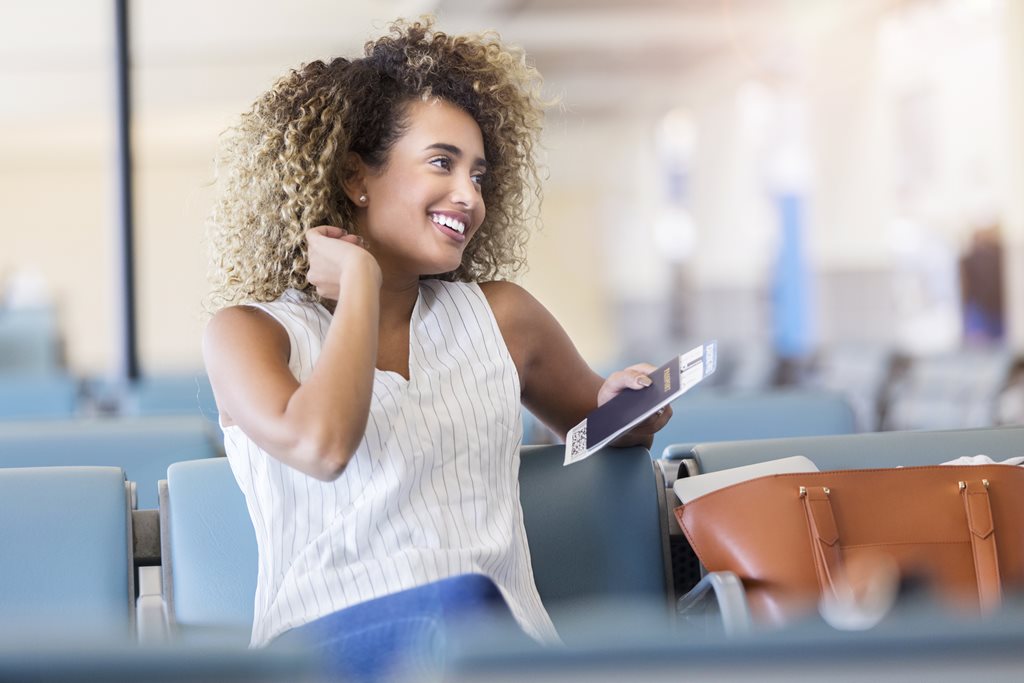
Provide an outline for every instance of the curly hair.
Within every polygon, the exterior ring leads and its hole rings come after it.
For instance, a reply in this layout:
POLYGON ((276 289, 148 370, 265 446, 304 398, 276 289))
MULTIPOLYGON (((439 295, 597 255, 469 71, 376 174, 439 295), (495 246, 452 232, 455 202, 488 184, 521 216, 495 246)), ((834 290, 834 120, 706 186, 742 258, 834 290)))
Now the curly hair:
POLYGON ((483 223, 465 249, 459 268, 434 277, 461 282, 510 277, 524 267, 526 243, 531 225, 537 223, 541 190, 535 158, 545 108, 539 72, 527 64, 523 51, 503 45, 495 32, 454 37, 433 29, 433 19, 427 16, 413 23, 400 20, 390 25, 390 33, 365 44, 364 58, 311 62, 282 76, 226 133, 218 160, 220 193, 209 220, 212 290, 208 304, 213 309, 244 301, 270 301, 289 288, 299 289, 316 299, 315 289, 305 279, 309 267, 304 232, 310 228, 328 223, 358 234, 354 206, 343 190, 348 154, 354 151, 371 168, 383 169, 391 149, 407 128, 406 105, 414 99, 440 98, 469 112, 481 129, 488 166, 481 191, 488 210, 483 223))

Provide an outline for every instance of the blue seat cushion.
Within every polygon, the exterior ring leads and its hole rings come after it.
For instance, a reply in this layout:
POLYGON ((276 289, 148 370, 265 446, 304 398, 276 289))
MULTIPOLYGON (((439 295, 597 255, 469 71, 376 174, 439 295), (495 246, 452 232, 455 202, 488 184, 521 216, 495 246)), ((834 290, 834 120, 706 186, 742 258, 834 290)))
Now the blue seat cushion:
POLYGON ((167 469, 166 506, 162 509, 163 532, 169 541, 170 573, 174 620, 183 633, 191 626, 200 626, 207 629, 242 628, 247 634, 252 625, 258 565, 258 553, 255 535, 243 495, 236 482, 226 458, 174 463, 167 469))
POLYGON ((564 445, 521 448, 520 495, 536 584, 540 595, 556 626, 575 621, 575 614, 597 602, 644 602, 667 605, 666 560, 657 479, 649 453, 645 448, 605 448, 587 459, 563 468, 564 445))
POLYGON ((11 624, 30 629, 48 625, 79 626, 94 635, 98 632, 126 632, 131 624, 132 585, 128 504, 123 471, 114 467, 0 468, 0 619, 8 629, 11 624))

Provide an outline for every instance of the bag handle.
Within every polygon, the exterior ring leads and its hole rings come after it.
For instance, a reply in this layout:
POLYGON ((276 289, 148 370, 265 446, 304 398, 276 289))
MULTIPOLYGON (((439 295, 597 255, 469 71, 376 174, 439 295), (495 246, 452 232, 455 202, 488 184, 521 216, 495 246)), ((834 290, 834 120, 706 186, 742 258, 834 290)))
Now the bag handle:
POLYGON ((990 483, 986 478, 979 481, 959 482, 960 493, 964 504, 971 542, 978 588, 979 601, 982 612, 990 612, 998 608, 1001 602, 1001 584, 993 516, 989 496, 990 483))
MULTIPOLYGON (((972 547, 980 606, 983 612, 990 612, 1000 607, 1002 595, 994 523, 989 494, 990 481, 983 479, 979 482, 959 481, 959 488, 965 511, 972 547)), ((841 561, 838 529, 831 505, 829 488, 822 486, 808 487, 800 486, 799 491, 807 520, 815 569, 822 592, 828 591, 837 598, 837 581, 840 577, 841 561)))
POLYGON ((822 486, 807 487, 801 486, 799 492, 807 519, 815 568, 822 592, 829 591, 833 597, 837 597, 837 581, 840 571, 840 551, 838 530, 829 498, 830 494, 829 488, 822 486))

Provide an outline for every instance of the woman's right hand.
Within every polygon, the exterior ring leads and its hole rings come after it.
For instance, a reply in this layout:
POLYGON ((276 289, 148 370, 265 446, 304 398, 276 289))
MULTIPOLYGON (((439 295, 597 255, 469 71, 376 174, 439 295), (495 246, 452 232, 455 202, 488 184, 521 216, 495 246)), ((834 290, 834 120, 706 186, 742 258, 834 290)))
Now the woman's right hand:
POLYGON ((305 233, 309 266, 307 281, 315 287, 318 294, 323 298, 335 301, 339 299, 341 276, 347 270, 365 267, 380 280, 380 269, 372 255, 365 247, 365 241, 360 237, 335 226, 324 225, 309 229, 305 233))

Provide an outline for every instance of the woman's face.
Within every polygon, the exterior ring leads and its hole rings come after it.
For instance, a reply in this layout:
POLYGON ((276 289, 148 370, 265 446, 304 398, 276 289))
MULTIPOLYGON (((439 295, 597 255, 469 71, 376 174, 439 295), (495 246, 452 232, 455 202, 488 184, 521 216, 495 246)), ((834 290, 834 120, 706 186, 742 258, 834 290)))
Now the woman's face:
POLYGON ((416 100, 407 105, 407 130, 391 149, 384 169, 365 175, 367 202, 362 224, 363 234, 383 269, 417 275, 439 274, 454 270, 460 265, 465 247, 483 221, 486 213, 480 186, 486 169, 482 133, 473 118, 463 110, 445 101, 436 99, 427 101, 416 100))

